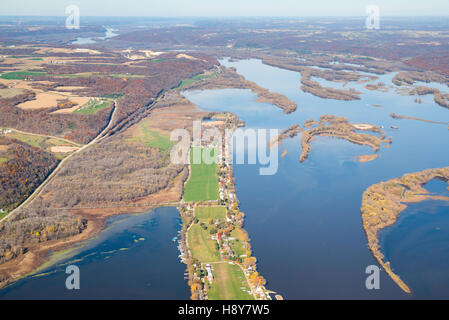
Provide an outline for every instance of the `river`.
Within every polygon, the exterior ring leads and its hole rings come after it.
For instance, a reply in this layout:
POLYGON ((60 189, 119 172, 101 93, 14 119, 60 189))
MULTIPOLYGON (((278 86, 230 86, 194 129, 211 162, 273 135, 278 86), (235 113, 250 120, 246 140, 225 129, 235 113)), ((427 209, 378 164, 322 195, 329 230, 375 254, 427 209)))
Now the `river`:
POLYGON ((85 242, 78 247, 64 254, 60 253, 51 260, 60 260, 51 266, 40 271, 35 275, 22 279, 0 291, 0 299, 183 299, 190 299, 190 290, 184 277, 185 267, 178 257, 177 243, 172 241, 182 226, 177 209, 173 207, 163 207, 144 214, 118 216, 108 219, 107 228, 97 237, 85 242), (79 267, 80 273, 80 290, 67 290, 65 286, 66 279, 69 275, 65 273, 67 265, 75 265, 79 267))
MULTIPOLYGON (((301 164, 298 159, 301 151, 300 137, 286 140, 282 143, 288 152, 287 156, 279 159, 279 170, 274 176, 260 176, 258 165, 235 165, 237 194, 246 217, 245 228, 249 233, 255 255, 258 259, 260 272, 268 281, 267 287, 282 294, 286 299, 347 299, 404 299, 416 297, 435 297, 426 294, 423 286, 417 284, 412 295, 404 294, 385 273, 381 271, 381 290, 366 290, 365 283, 367 266, 377 264, 368 249, 362 225, 360 209, 362 194, 370 185, 409 173, 429 168, 448 166, 449 143, 447 126, 408 120, 394 120, 389 115, 394 113, 432 120, 449 121, 449 111, 435 104, 432 96, 424 96, 422 104, 414 103, 415 97, 398 95, 392 87, 389 92, 369 91, 359 84, 349 83, 346 87, 352 87, 362 92, 362 100, 356 101, 325 100, 299 90, 301 77, 299 73, 268 66, 257 60, 243 60, 231 63, 223 59, 223 65, 235 67, 240 74, 264 87, 284 94, 299 105, 297 111, 288 115, 272 105, 255 102, 255 95, 248 90, 216 90, 185 92, 186 97, 203 109, 210 110, 231 111, 245 121, 248 128, 273 128, 284 129, 295 123, 301 124, 310 117, 318 120, 320 115, 329 114, 347 117, 353 123, 368 123, 384 126, 387 136, 393 136, 393 143, 389 149, 381 148, 379 159, 366 163, 357 162, 356 155, 373 154, 371 149, 328 137, 319 137, 312 144, 312 150, 308 160, 301 164), (391 125, 398 126, 399 130, 391 129, 391 125)), ((391 86, 394 73, 380 76, 379 80, 391 86)), ((391 261, 393 269, 399 261, 392 257, 391 261)), ((445 264, 435 267, 447 273, 445 264)), ((329 82, 317 79, 324 86, 328 86, 329 82)), ((406 262, 414 263, 416 256, 406 262)), ((401 232, 402 237, 407 237, 407 232, 401 232)), ((423 274, 429 270, 419 269, 423 274)))
MULTIPOLYGON (((448 126, 408 120, 394 120, 389 115, 393 113, 432 120, 449 121, 449 111, 435 104, 431 96, 424 96, 422 104, 414 103, 415 97, 399 95, 392 87, 389 92, 369 91, 359 84, 350 83, 345 87, 354 87, 361 91, 362 101, 341 101, 321 99, 300 90, 301 74, 265 65, 258 60, 244 60, 231 63, 223 59, 222 64, 236 67, 240 74, 264 87, 284 94, 299 105, 296 112, 287 115, 273 105, 255 102, 255 95, 248 90, 228 89, 184 92, 185 96, 201 108, 207 110, 233 112, 246 122, 246 128, 273 128, 284 129, 295 123, 301 124, 309 118, 319 119, 319 115, 328 114, 347 117, 351 122, 376 124, 384 127, 387 135, 393 137, 391 148, 381 148, 377 160, 361 164, 355 156, 373 153, 370 148, 327 137, 319 137, 313 143, 309 158, 303 163, 299 163, 300 137, 284 140, 283 145, 289 153, 279 160, 279 169, 274 176, 260 176, 258 165, 234 165, 234 171, 241 210, 246 214, 245 228, 249 234, 260 272, 268 281, 267 287, 288 299, 381 299, 448 298, 449 281, 447 263, 449 255, 445 251, 444 262, 436 256, 449 247, 449 240, 443 233, 448 226, 447 204, 440 202, 425 202, 410 206, 408 210, 420 211, 414 216, 424 220, 408 222, 407 213, 392 227, 382 232, 383 252, 391 262, 393 269, 410 284, 414 294, 407 295, 382 271, 379 290, 366 290, 365 283, 367 265, 377 265, 368 248, 362 225, 360 209, 362 194, 370 185, 416 171, 447 166, 449 157, 448 126), (424 245, 415 250, 425 240, 434 250, 428 251, 424 245), (431 232, 436 228, 441 228, 440 237, 431 232), (438 278, 426 276, 436 272, 442 275, 438 278), (438 212, 426 215, 422 212, 438 212), (392 124, 400 129, 391 129, 392 124)), ((116 217, 109 219, 109 227, 97 238, 86 242, 67 258, 41 272, 36 276, 23 279, 0 292, 0 299, 35 298, 189 299, 189 289, 183 274, 186 267, 179 262, 176 244, 171 241, 180 227, 176 208, 161 208, 145 214, 116 217), (81 269, 81 291, 69 291, 65 289, 65 266, 76 263, 81 269)), ((381 76, 379 80, 390 85, 394 73, 381 76)), ((431 192, 445 192, 431 182, 428 187, 431 192)), ((324 86, 330 83, 318 79, 324 86)))
POLYGON ((109 27, 105 27, 106 31, 105 30, 105 35, 102 37, 95 38, 91 37, 79 37, 74 41, 71 42, 71 44, 80 45, 90 44, 97 43, 97 40, 106 40, 108 39, 116 36, 120 34, 114 32, 119 31, 117 30, 109 27))

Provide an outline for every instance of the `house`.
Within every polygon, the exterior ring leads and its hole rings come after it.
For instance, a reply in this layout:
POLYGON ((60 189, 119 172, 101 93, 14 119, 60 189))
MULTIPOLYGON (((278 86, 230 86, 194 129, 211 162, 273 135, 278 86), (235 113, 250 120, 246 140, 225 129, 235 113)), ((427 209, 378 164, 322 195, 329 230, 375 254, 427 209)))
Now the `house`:
POLYGON ((205 268, 207 273, 207 277, 209 282, 212 282, 214 278, 213 279, 213 275, 212 271, 211 266, 210 264, 206 264, 205 268))

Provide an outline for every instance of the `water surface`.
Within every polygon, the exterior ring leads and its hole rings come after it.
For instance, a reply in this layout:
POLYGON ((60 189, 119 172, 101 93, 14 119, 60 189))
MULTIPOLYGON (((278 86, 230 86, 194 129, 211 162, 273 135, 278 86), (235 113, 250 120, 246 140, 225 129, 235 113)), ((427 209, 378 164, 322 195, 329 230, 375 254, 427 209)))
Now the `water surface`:
POLYGON ((113 217, 108 220, 108 227, 96 238, 87 241, 80 247, 74 250, 69 257, 33 276, 25 278, 0 291, 0 299, 190 299, 190 290, 184 277, 185 265, 181 263, 178 257, 179 253, 176 243, 172 241, 180 229, 180 222, 178 210, 173 207, 163 207, 147 213, 136 215, 129 215, 113 217), (65 271, 66 267, 73 264, 80 268, 81 290, 67 290, 65 286, 67 275, 65 271))
MULTIPOLYGON (((298 159, 301 152, 300 136, 284 141, 279 153, 285 148, 288 152, 287 157, 279 159, 279 169, 274 176, 260 176, 258 165, 235 165, 237 193, 242 211, 246 214, 245 229, 249 232, 255 255, 258 259, 260 271, 268 281, 268 287, 289 299, 322 299, 335 298, 372 299, 409 298, 414 297, 404 293, 385 273, 381 271, 381 290, 369 290, 365 289, 366 267, 376 263, 369 250, 362 226, 360 207, 363 193, 370 185, 424 169, 448 166, 449 160, 449 140, 447 126, 408 120, 395 120, 390 117, 391 112, 430 120, 449 121, 449 110, 436 105, 431 96, 424 96, 422 105, 414 103, 415 97, 398 95, 391 81, 395 73, 381 75, 379 80, 392 87, 386 92, 365 90, 364 84, 348 83, 344 88, 354 88, 362 92, 360 101, 342 101, 321 99, 300 90, 301 74, 265 65, 260 60, 245 60, 230 62, 223 60, 224 65, 236 67, 238 73, 266 88, 284 94, 299 105, 297 111, 288 115, 273 105, 254 102, 256 96, 248 90, 236 90, 232 89, 185 92, 186 97, 203 109, 233 112, 246 122, 247 128, 275 128, 284 129, 295 123, 301 124, 309 118, 318 120, 320 115, 327 114, 347 117, 352 123, 369 123, 382 126, 388 135, 393 137, 393 143, 389 149, 381 148, 378 159, 367 163, 359 163, 357 155, 374 154, 370 147, 354 145, 346 141, 327 137, 319 137, 312 144, 312 150, 308 160, 301 164, 298 159), (390 126, 398 126, 398 131, 390 126)), ((419 297, 426 296, 425 288, 417 283, 413 290, 419 297)), ((437 266, 444 274, 448 270, 443 266, 437 266)), ((322 85, 328 86, 329 82, 318 79, 322 85)))

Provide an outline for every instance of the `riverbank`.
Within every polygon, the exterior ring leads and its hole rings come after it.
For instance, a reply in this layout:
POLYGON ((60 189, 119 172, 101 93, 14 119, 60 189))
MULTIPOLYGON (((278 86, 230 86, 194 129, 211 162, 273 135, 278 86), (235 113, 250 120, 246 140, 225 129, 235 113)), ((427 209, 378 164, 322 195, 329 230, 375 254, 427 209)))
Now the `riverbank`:
MULTIPOLYGON (((301 141, 302 151, 300 158, 301 163, 308 159, 311 149, 311 142, 314 141, 316 136, 328 136, 343 139, 355 144, 368 146, 372 148, 374 152, 379 152, 382 143, 387 144, 392 144, 392 138, 386 138, 385 133, 378 126, 367 124, 351 124, 347 118, 330 115, 322 115, 318 122, 312 119, 306 120, 303 124, 304 129, 297 124, 292 125, 288 128, 282 131, 281 134, 271 140, 269 144, 270 149, 279 145, 285 138, 292 138, 302 133, 301 141), (371 132, 380 134, 380 137, 370 134, 356 132, 358 131, 371 132)), ((363 155, 359 157, 361 162, 367 162, 376 159, 378 155, 363 155)))
MULTIPOLYGON (((252 254, 249 236, 243 228, 244 222, 244 215, 239 208, 239 202, 236 195, 235 183, 232 164, 219 160, 214 171, 206 170, 209 174, 218 175, 218 182, 214 187, 219 195, 215 198, 208 197, 212 192, 197 192, 198 196, 204 195, 204 199, 192 201, 183 201, 179 207, 183 225, 180 240, 181 259, 187 266, 188 280, 193 300, 245 300, 249 299, 266 300, 271 299, 265 285, 266 281, 257 271, 257 260, 252 254)), ((228 119, 232 119, 235 121, 226 121, 226 126, 220 130, 235 130, 241 124, 237 117, 229 115, 228 119)), ((195 176, 195 170, 201 170, 201 167, 190 165, 190 177, 195 176)), ((202 151, 207 152, 207 147, 203 146, 202 151)))
POLYGON ((190 290, 184 277, 185 266, 178 259, 178 249, 172 239, 180 231, 181 223, 178 210, 174 207, 160 207, 144 213, 119 215, 107 219, 104 228, 99 234, 76 246, 63 251, 51 252, 49 263, 45 264, 33 274, 15 282, 0 291, 0 300, 23 299, 31 300, 38 299, 51 300, 55 299, 66 300, 116 299, 125 300, 159 300, 163 299, 174 300, 187 300, 190 295, 190 290), (64 272, 69 265, 75 265, 80 269, 81 279, 81 290, 67 290, 64 284, 68 275, 64 272))
POLYGON ((229 89, 229 88, 244 89, 248 89, 257 95, 257 102, 270 103, 282 109, 287 114, 294 112, 297 108, 297 104, 286 97, 285 95, 275 92, 269 90, 260 86, 254 82, 246 80, 243 76, 239 74, 233 68, 219 67, 211 74, 210 72, 205 74, 197 81, 192 81, 191 83, 187 84, 182 87, 183 90, 229 89))
POLYGON ((420 202, 428 199, 443 200, 449 200, 449 197, 435 196, 430 194, 423 186, 431 180, 438 179, 444 181, 449 181, 449 167, 436 169, 429 169, 419 172, 407 174, 400 178, 396 178, 373 185, 366 190, 363 195, 361 208, 363 225, 368 241, 369 247, 374 257, 398 286, 406 293, 411 293, 411 290, 399 276, 393 272, 390 262, 386 261, 384 256, 381 251, 378 237, 379 231, 394 224, 397 220, 399 216, 407 207, 406 203, 420 202))

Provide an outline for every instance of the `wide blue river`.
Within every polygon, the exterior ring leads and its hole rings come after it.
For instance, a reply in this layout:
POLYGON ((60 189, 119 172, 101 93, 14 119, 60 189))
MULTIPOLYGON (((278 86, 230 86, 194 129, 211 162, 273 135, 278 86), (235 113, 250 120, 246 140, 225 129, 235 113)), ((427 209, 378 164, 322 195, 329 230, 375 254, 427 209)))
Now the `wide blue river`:
POLYGON ((178 255, 177 243, 172 241, 180 229, 181 223, 177 209, 173 207, 163 207, 144 214, 118 216, 109 219, 106 229, 96 238, 87 241, 79 247, 68 253, 58 262, 32 276, 23 279, 0 291, 0 299, 177 299, 190 299, 190 290, 184 277, 185 265, 180 262, 178 255), (65 283, 68 276, 65 272, 67 265, 75 265, 79 267, 80 273, 80 290, 67 290, 65 283))
MULTIPOLYGON (((382 148, 377 159, 371 162, 360 163, 356 156, 373 153, 369 147, 355 145, 345 141, 326 137, 318 137, 312 144, 312 150, 308 159, 303 163, 298 162, 301 151, 300 137, 284 140, 283 145, 288 151, 287 157, 279 158, 278 172, 272 176, 259 175, 259 165, 235 165, 237 192, 242 211, 246 214, 246 229, 249 233, 261 273, 266 277, 270 289, 278 292, 287 299, 313 299, 344 298, 364 299, 449 298, 449 291, 444 294, 437 288, 448 287, 449 238, 433 244, 441 255, 437 258, 445 263, 435 263, 431 269, 416 264, 415 277, 424 277, 437 269, 446 275, 435 288, 435 294, 429 289, 434 283, 423 284, 423 280, 409 281, 414 294, 408 295, 401 291, 385 272, 381 272, 380 290, 366 290, 366 267, 376 263, 369 250, 362 226, 360 209, 362 194, 370 185, 412 172, 449 165, 449 133, 447 125, 439 125, 409 120, 396 120, 389 117, 391 113, 438 121, 449 122, 449 110, 434 104, 432 96, 424 96, 422 104, 414 103, 415 97, 399 95, 396 91, 397 87, 390 88, 389 92, 369 91, 363 85, 352 83, 346 85, 362 92, 362 101, 339 101, 322 99, 300 91, 301 74, 264 65, 258 60, 243 60, 233 63, 222 61, 225 65, 235 67, 240 74, 264 87, 284 94, 299 105, 297 111, 288 115, 272 105, 255 102, 255 95, 248 90, 217 90, 185 92, 186 97, 203 109, 212 110, 231 111, 246 122, 246 128, 273 128, 284 129, 295 123, 301 124, 309 118, 318 120, 320 115, 327 114, 347 117, 352 123, 368 123, 383 126, 388 136, 393 136, 393 143, 389 149, 382 148)), ((403 268, 402 264, 415 264, 418 259, 427 260, 426 252, 416 249, 414 257, 386 254, 394 269, 405 279, 412 279, 412 269, 403 268)), ((418 225, 409 222, 398 234, 405 239, 418 225)), ((427 228, 433 228, 442 222, 434 214, 425 217, 432 221, 427 228)), ((391 86, 394 73, 380 76, 379 80, 391 86)), ((324 86, 341 87, 343 85, 316 79, 324 86)), ((425 240, 415 236, 410 244, 413 248, 425 240)), ((424 213, 436 205, 424 203, 419 205, 424 213)), ((394 247, 398 236, 392 237, 388 248, 394 247)), ((449 223, 449 215, 442 214, 440 218, 449 223)), ((441 210, 448 213, 447 206, 440 206, 441 210)))

